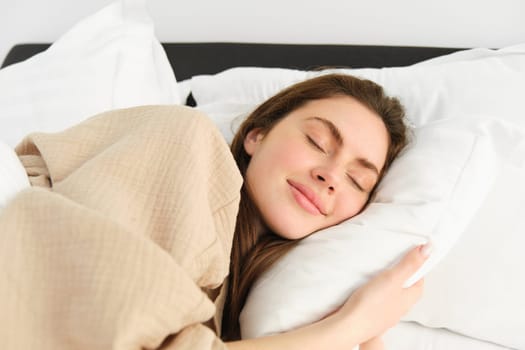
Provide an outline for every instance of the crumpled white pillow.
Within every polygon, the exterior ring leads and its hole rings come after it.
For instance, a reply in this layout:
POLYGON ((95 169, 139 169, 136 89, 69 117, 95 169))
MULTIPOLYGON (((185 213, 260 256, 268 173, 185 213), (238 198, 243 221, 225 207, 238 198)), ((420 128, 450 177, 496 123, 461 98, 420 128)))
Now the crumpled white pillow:
MULTIPOLYGON (((281 332, 316 321, 341 305, 356 288, 376 273, 398 260, 410 247, 432 240, 434 252, 424 265, 406 284, 412 283, 434 266, 443 257, 472 222, 477 220, 476 215, 509 162, 515 161, 525 135, 525 128, 499 118, 478 116, 457 116, 433 122, 415 130, 415 140, 394 163, 377 190, 377 195, 367 209, 359 215, 339 225, 318 232, 301 241, 298 246, 280 260, 254 284, 241 314, 240 321, 242 338, 250 338, 281 332)), ((501 338, 487 336, 474 331, 469 334, 491 341, 501 338)), ((443 316, 439 326, 446 327, 457 324, 443 316)), ((417 314, 409 320, 421 322, 424 318, 417 314)), ((502 325, 492 322, 494 330, 502 325)), ((502 205, 499 210, 506 211, 502 205)))
POLYGON ((0 211, 4 208, 11 199, 20 191, 31 186, 30 185, 25 169, 21 163, 13 149, 11 147, 0 141, 0 211))
POLYGON ((47 50, 23 62, 6 67, 0 71, 0 139, 13 147, 27 134, 34 131, 52 132, 61 130, 77 123, 88 117, 106 110, 148 104, 180 104, 175 76, 163 48, 155 36, 153 25, 146 8, 146 0, 123 0, 114 2, 96 13, 82 20, 61 37, 47 50))

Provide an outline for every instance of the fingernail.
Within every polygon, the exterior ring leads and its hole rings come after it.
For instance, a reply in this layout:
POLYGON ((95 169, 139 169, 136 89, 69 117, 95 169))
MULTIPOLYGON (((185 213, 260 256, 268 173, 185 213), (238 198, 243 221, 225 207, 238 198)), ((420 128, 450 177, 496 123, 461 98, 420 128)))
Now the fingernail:
POLYGON ((420 246, 420 251, 422 255, 426 258, 428 258, 432 252, 433 248, 432 244, 429 242, 425 244, 420 246))

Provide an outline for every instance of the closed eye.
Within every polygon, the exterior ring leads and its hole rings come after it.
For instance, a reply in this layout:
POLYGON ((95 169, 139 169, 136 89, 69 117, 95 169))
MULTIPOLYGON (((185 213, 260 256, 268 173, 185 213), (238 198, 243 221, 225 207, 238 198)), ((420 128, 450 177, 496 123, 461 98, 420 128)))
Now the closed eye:
POLYGON ((347 175, 347 176, 354 187, 358 189, 359 191, 364 192, 365 192, 364 188, 355 180, 355 178, 348 174, 347 175))
POLYGON ((324 153, 326 153, 326 151, 312 138, 308 135, 306 135, 306 137, 309 143, 313 146, 320 151, 324 153))

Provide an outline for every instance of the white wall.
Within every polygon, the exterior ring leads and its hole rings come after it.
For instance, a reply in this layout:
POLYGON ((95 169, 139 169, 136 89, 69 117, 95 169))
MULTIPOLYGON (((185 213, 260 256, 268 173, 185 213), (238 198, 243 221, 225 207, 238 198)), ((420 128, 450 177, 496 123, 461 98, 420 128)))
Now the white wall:
MULTIPOLYGON (((231 41, 254 42, 377 44, 467 47, 500 47, 525 42, 525 0, 436 0, 432 1, 412 0, 359 0, 266 0, 262 1, 232 0, 149 0, 149 5, 155 22, 158 38, 163 41, 231 41)), ((0 0, 0 61, 12 45, 23 42, 50 42, 56 39, 78 20, 111 2, 111 0, 0 0)))

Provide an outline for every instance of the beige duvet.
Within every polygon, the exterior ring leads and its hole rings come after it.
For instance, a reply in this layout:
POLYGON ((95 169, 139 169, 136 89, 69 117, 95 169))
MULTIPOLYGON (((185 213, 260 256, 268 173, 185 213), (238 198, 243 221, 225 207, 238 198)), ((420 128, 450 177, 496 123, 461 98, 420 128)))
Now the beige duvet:
POLYGON ((94 117, 79 125, 58 134, 32 134, 17 147, 17 152, 27 170, 33 187, 20 193, 0 214, 0 340, 3 349, 186 349, 223 349, 224 345, 213 331, 213 321, 220 318, 220 301, 215 304, 209 297, 222 283, 228 271, 229 257, 242 179, 224 139, 208 119, 190 108, 174 106, 147 106, 108 112, 94 117))

